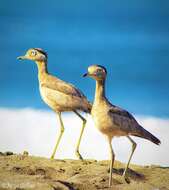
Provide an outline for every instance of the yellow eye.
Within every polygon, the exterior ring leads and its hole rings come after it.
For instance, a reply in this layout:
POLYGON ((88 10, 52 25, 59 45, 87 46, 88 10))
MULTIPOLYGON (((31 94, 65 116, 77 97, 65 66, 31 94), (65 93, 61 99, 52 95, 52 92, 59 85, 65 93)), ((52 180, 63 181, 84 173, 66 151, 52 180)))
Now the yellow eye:
POLYGON ((36 56, 36 51, 31 51, 31 56, 36 56))
POLYGON ((101 69, 98 69, 97 72, 97 74, 102 74, 103 73, 101 69))
POLYGON ((103 75, 103 70, 102 69, 98 69, 96 72, 97 77, 102 77, 103 75))

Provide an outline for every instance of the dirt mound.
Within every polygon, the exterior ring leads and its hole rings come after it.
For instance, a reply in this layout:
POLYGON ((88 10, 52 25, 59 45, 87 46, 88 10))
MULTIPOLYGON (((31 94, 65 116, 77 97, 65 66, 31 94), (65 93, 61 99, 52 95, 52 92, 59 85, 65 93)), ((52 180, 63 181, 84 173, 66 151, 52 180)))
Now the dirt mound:
POLYGON ((155 166, 144 166, 130 165, 130 169, 128 171, 128 175, 130 178, 130 184, 128 184, 123 180, 122 175, 125 165, 117 161, 115 163, 113 171, 113 186, 110 188, 108 188, 108 178, 109 174, 108 165, 109 161, 105 161, 87 160, 83 161, 77 160, 52 160, 40 157, 28 156, 28 154, 20 155, 14 155, 10 152, 5 153, 0 153, 0 190, 65 190, 89 190, 102 189, 125 190, 165 190, 169 189, 169 168, 165 167, 155 166))

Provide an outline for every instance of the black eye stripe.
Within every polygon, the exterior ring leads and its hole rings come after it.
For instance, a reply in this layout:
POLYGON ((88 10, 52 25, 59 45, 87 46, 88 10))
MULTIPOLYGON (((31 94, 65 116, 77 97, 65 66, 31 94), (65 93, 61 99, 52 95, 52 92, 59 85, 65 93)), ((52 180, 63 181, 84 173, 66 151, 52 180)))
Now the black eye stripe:
POLYGON ((46 52, 41 49, 37 48, 32 48, 35 50, 39 52, 45 56, 47 59, 48 57, 48 56, 46 52))
POLYGON ((101 65, 96 65, 101 68, 105 71, 106 75, 107 73, 107 71, 105 67, 101 65))

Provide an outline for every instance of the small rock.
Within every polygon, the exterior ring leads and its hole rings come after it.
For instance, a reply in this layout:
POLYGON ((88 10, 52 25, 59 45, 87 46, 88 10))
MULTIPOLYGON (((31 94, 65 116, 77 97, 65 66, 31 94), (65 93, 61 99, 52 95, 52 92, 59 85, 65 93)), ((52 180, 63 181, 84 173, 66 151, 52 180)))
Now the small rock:
POLYGON ((14 155, 13 154, 13 152, 9 151, 8 151, 3 154, 6 156, 14 155))
POLYGON ((73 173, 75 174, 73 175, 76 175, 80 173, 77 171, 73 173))
POLYGON ((17 172, 21 170, 21 167, 17 166, 15 166, 11 169, 16 172, 17 172))
POLYGON ((60 167, 59 172, 64 173, 65 171, 66 170, 61 168, 60 167))
POLYGON ((1 152, 0 151, 0 156, 3 156, 5 154, 1 152))
POLYGON ((106 181, 103 177, 100 181, 101 182, 105 182, 106 181))
POLYGON ((70 189, 74 190, 74 187, 73 189, 72 184, 65 181, 61 181, 59 180, 57 181, 51 185, 54 189, 55 190, 55 189, 58 190, 70 190, 70 189))
POLYGON ((37 168, 35 172, 37 175, 45 175, 46 173, 46 171, 45 170, 41 168, 37 168))

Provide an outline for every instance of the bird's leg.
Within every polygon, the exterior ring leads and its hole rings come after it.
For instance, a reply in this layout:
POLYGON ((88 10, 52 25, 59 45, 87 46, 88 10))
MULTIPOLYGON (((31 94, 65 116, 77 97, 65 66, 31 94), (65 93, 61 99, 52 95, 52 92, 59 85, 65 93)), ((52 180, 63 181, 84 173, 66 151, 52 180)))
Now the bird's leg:
POLYGON ((110 167, 109 180, 109 187, 111 187, 112 183, 112 171, 114 163, 115 157, 114 150, 113 152, 112 143, 111 145, 112 138, 108 138, 109 145, 110 155, 111 156, 110 167))
POLYGON ((79 148, 82 137, 86 123, 86 119, 82 116, 76 111, 73 112, 78 116, 79 116, 79 117, 82 121, 83 122, 80 134, 76 147, 75 153, 78 158, 82 160, 83 160, 83 159, 79 151, 79 148))
POLYGON ((62 136, 64 132, 64 127, 63 122, 61 117, 61 113, 60 112, 58 113, 60 124, 60 133, 58 138, 57 139, 56 144, 53 151, 52 156, 51 154, 51 159, 54 159, 55 154, 59 144, 62 136))
POLYGON ((128 162, 124 171, 123 176, 126 182, 129 183, 130 183, 130 181, 127 176, 127 173, 128 167, 130 163, 132 157, 137 145, 131 138, 132 137, 127 136, 127 137, 130 141, 132 144, 132 151, 129 158, 128 162))

